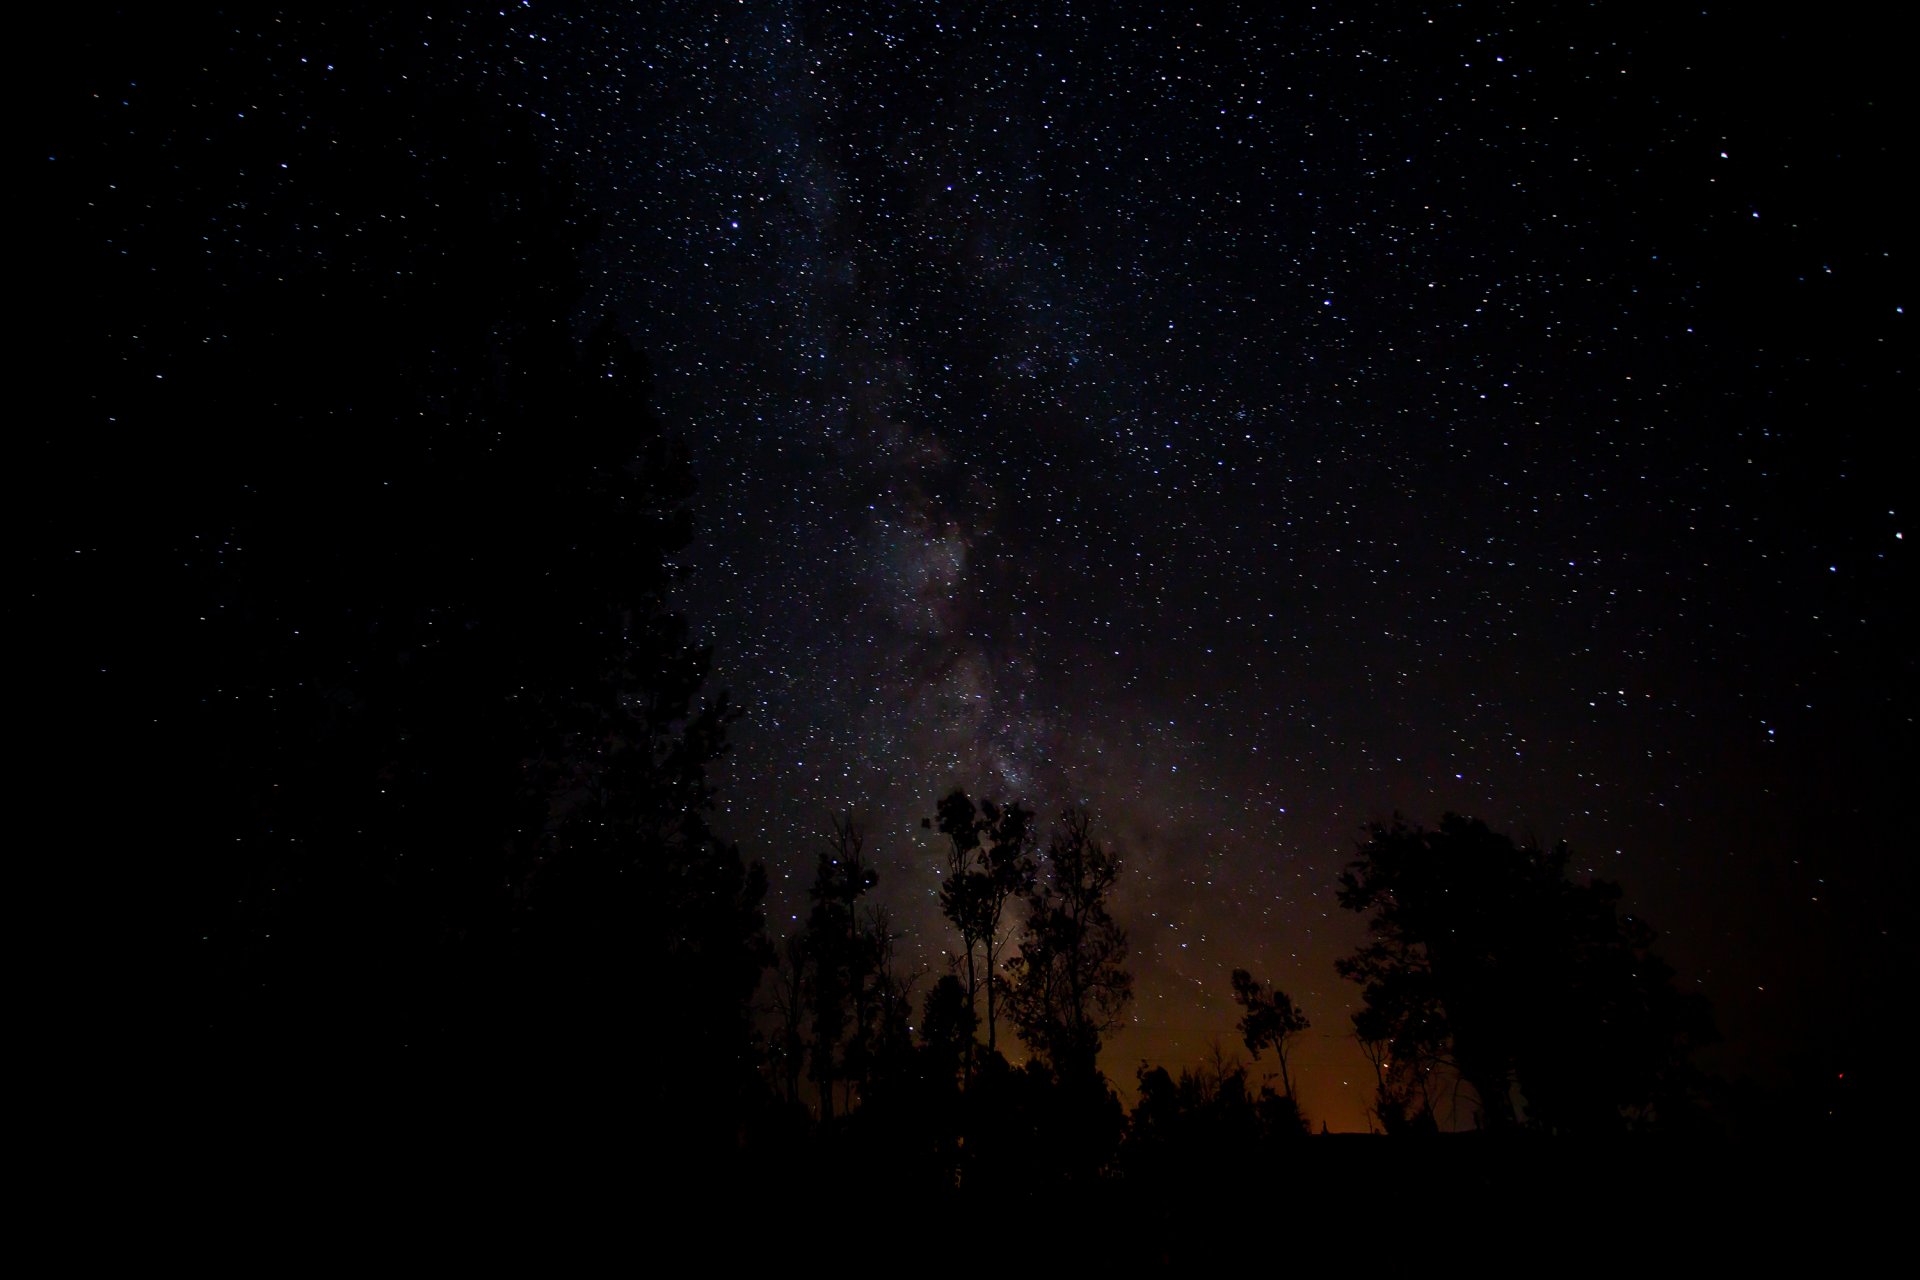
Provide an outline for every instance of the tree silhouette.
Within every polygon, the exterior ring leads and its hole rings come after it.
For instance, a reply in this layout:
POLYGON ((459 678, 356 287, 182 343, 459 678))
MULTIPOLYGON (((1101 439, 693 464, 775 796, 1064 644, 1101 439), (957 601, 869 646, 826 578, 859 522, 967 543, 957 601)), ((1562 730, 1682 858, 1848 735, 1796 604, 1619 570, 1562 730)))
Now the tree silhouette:
POLYGON ((869 1098, 885 1097, 904 1089, 914 1072, 916 1047, 912 1035, 912 1000, 920 974, 903 974, 897 965, 900 935, 886 906, 872 906, 867 913, 867 928, 872 941, 874 964, 871 995, 866 1008, 871 1029, 864 1040, 864 1058, 856 1075, 864 1095, 869 1098))
MULTIPOLYGON (((541 710, 544 752, 523 767, 549 798, 544 837, 517 887, 521 897, 529 1005, 570 1010, 577 1027, 603 1021, 613 1032, 591 1037, 615 1061, 656 1051, 633 1043, 642 1000, 647 1026, 671 1029, 678 1076, 701 1090, 743 1088, 752 1066, 748 1004, 768 955, 759 907, 765 878, 707 823, 714 793, 707 772, 726 749, 726 728, 736 717, 725 696, 701 700, 711 654, 690 642, 686 620, 670 608, 666 593, 681 576, 672 560, 691 534, 684 506, 693 484, 683 447, 658 435, 655 451, 620 468, 594 468, 574 500, 596 523, 575 516, 572 529, 582 544, 552 590, 587 618, 568 644, 583 649, 566 683, 530 685, 525 697, 541 710), (650 493, 659 510, 652 530, 635 500, 650 493)), ((614 398, 645 395, 646 383, 625 343, 603 328, 587 349, 580 401, 603 396, 607 423, 635 423, 643 412, 614 398)), ((707 1100, 723 1113, 732 1108, 715 1096, 707 1100)))
POLYGON ((800 1103, 800 1082, 807 1070, 808 1041, 806 1032, 809 1003, 807 937, 802 931, 785 937, 777 948, 770 976, 772 984, 771 1007, 775 1020, 769 1057, 782 1098, 790 1107, 800 1103))
POLYGON ((710 829, 709 769, 725 748, 732 709, 705 689, 709 657, 672 605, 692 527, 690 458, 652 408, 645 362, 610 324, 582 336, 580 261, 595 227, 521 114, 493 91, 427 72, 429 31, 404 14, 362 25, 289 14, 283 36, 312 61, 281 64, 246 40, 177 66, 131 50, 153 129, 120 133, 89 155, 144 216, 95 207, 77 295, 112 328, 89 410, 106 423, 187 420, 181 433, 127 432, 93 499, 143 539, 102 558, 121 574, 117 609, 149 618, 147 644, 115 674, 136 683, 169 749, 154 760, 150 829, 175 832, 182 851, 169 878, 187 901, 164 919, 168 980, 152 1003, 188 1077, 214 1062, 268 1095, 293 1096, 295 1072, 325 1081, 324 1097, 389 1099, 428 1079, 436 1097, 514 1098, 514 1111, 697 1090, 718 1134, 753 1059, 745 1002, 761 963, 759 873, 710 829), (252 110, 268 91, 283 110, 252 110))
POLYGON ((957 975, 949 974, 939 978, 928 992, 924 1003, 920 1031, 930 1074, 936 1079, 952 1085, 964 1075, 978 1026, 978 1016, 967 996, 964 984, 957 975))
POLYGON ((1423 951, 1403 944, 1390 946, 1380 953, 1349 958, 1340 972, 1364 984, 1362 1009, 1352 1014, 1353 1034, 1376 1074, 1374 1113, 1387 1133, 1430 1132, 1436 1128, 1434 1089, 1438 1076, 1447 1065, 1449 1048, 1446 1023, 1432 989, 1423 951))
MULTIPOLYGON (((1002 806, 986 800, 977 808, 964 790, 955 790, 938 805, 938 829, 949 839, 949 873, 939 892, 942 911, 962 937, 960 966, 969 1004, 976 1004, 980 987, 985 986, 987 1043, 989 1053, 997 1051, 997 998, 1006 985, 999 972, 999 957, 1005 942, 1004 917, 1008 903, 1031 892, 1037 872, 1033 856, 1032 812, 1015 802, 1002 806)), ((969 1071, 973 1053, 970 1040, 966 1052, 969 1071)), ((935 825, 933 819, 923 819, 923 828, 935 825)))
POLYGON ((1436 831, 1375 824, 1359 858, 1341 875, 1340 904, 1371 915, 1368 943, 1337 964, 1342 975, 1362 983, 1365 1006, 1354 1018, 1356 1034, 1371 1047, 1381 1078, 1384 1122, 1408 1119, 1414 1088, 1431 1111, 1425 1080, 1432 1066, 1445 1061, 1474 1090, 1484 1128, 1510 1128, 1522 1115, 1535 1126, 1566 1132, 1596 1132, 1672 1118, 1685 1106, 1692 1079, 1686 1053, 1709 1033, 1703 1002, 1674 991, 1671 970, 1648 952, 1654 934, 1642 923, 1616 914, 1619 889, 1602 881, 1579 886, 1566 878, 1567 850, 1522 846, 1476 822, 1449 813, 1436 831))
POLYGON ((1298 1158, 1306 1128, 1295 1101, 1262 1084, 1257 1093, 1250 1087, 1247 1067, 1215 1039, 1206 1060, 1173 1076, 1163 1067, 1139 1066, 1138 1098, 1120 1156, 1125 1176, 1158 1200, 1184 1201, 1190 1213, 1218 1210, 1218 1196, 1272 1188, 1284 1177, 1285 1163, 1298 1158), (1195 1170, 1206 1170, 1206 1177, 1196 1180, 1195 1170))
POLYGON ((860 900, 877 884, 877 874, 866 858, 864 833, 850 818, 833 820, 830 843, 820 853, 810 894, 813 904, 806 927, 804 948, 811 975, 811 1073, 819 1088, 822 1120, 831 1124, 836 1111, 835 1082, 845 1085, 850 1106, 854 1087, 865 1074, 870 1048, 882 944, 864 916, 860 900))
POLYGON ((1132 976, 1124 966, 1128 946, 1125 932, 1111 917, 1108 903, 1119 872, 1119 859, 1090 837, 1090 818, 1084 810, 1070 807, 1062 816, 1062 829, 1049 841, 1045 875, 1027 894, 1028 913, 1017 956, 1010 963, 1008 1011, 1024 1042, 1047 1061, 1061 1081, 1077 1086, 1098 1080, 1097 1057, 1104 1037, 1118 1026, 1132 994, 1132 976))
POLYGON ((1257 1061, 1263 1049, 1271 1049, 1279 1066, 1285 1098, 1292 1100, 1294 1096, 1288 1061, 1289 1040, 1311 1026, 1310 1022, 1295 1005, 1287 993, 1258 982, 1246 970, 1236 969, 1231 974, 1233 998, 1245 1011, 1237 1026, 1250 1053, 1257 1061))

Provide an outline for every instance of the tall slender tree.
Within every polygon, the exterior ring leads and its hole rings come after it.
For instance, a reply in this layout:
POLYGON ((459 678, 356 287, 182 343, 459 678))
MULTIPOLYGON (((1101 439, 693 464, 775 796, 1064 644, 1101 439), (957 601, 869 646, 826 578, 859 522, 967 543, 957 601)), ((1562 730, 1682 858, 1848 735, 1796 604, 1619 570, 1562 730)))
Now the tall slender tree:
POLYGON ((984 945, 987 962, 987 1046, 990 1053, 997 1052, 997 1004, 1007 985, 1000 958, 1009 937, 1006 916, 1008 904, 1031 893, 1038 872, 1034 856, 1033 812, 1016 802, 1001 806, 983 801, 982 814, 985 826, 982 843, 984 880, 984 945))
POLYGON ((1048 846, 1045 875, 1026 894, 1028 913, 1017 956, 1010 962, 1008 1011, 1024 1043, 1046 1060, 1061 1081, 1076 1087, 1098 1081, 1097 1059, 1104 1038, 1118 1027, 1132 996, 1132 974, 1126 969, 1127 935, 1110 914, 1110 901, 1120 868, 1120 859, 1091 837, 1090 817, 1084 809, 1068 808, 1048 846))
POLYGON ((1247 970, 1235 969, 1231 975, 1233 998, 1245 1011, 1237 1026, 1250 1053, 1257 1061, 1263 1049, 1272 1051, 1279 1067, 1285 1098, 1294 1099, 1294 1092, 1289 1067, 1290 1041, 1312 1025, 1286 992, 1255 980, 1247 970))
POLYGON ((800 1102, 800 1081, 806 1073, 808 1043, 806 1027, 809 996, 807 941, 805 934, 797 932, 785 937, 776 950, 771 973, 772 982, 771 1009, 775 1020, 770 1056, 770 1062, 782 1099, 792 1107, 800 1102))
MULTIPOLYGON (((968 1010, 978 1010, 980 940, 985 927, 983 904, 983 883, 974 865, 980 844, 977 810, 964 791, 957 790, 942 799, 938 807, 938 828, 948 839, 948 873, 940 887, 941 910, 960 936, 961 949, 956 965, 968 1010)), ((975 1040, 970 1033, 963 1045, 963 1074, 971 1075, 975 1040)), ((935 819, 922 819, 922 827, 934 827, 935 819)))
POLYGON ((831 1123, 836 1112, 835 1084, 851 1092, 867 1057, 875 979, 879 966, 879 945, 871 930, 864 925, 860 900, 876 885, 878 876, 865 854, 865 835, 851 817, 834 819, 830 841, 820 854, 810 895, 813 903, 805 934, 806 957, 812 976, 811 1073, 819 1088, 822 1120, 831 1123))
MULTIPOLYGON (((949 840, 949 873, 941 886, 940 906, 961 937, 960 975, 972 1006, 984 987, 988 1052, 997 1052, 998 1005, 1006 987, 999 960, 1009 939, 1007 907, 1030 892, 1035 880, 1033 812, 1016 802, 1001 805, 985 800, 977 807, 964 790, 955 790, 938 804, 938 828, 949 840)), ((935 819, 924 819, 923 826, 933 827, 935 819)))

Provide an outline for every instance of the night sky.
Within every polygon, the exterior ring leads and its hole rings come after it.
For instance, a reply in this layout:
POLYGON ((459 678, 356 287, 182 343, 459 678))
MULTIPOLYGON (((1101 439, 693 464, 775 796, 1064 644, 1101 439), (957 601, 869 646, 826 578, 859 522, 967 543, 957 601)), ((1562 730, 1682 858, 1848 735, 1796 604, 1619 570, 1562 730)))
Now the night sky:
POLYGON ((1465 812, 1518 835, 1571 842, 1577 869, 1620 881, 1685 985, 1711 997, 1726 1041, 1707 1065, 1764 1079, 1843 1054, 1912 959, 1910 567, 1911 351, 1909 75, 1875 9, 1819 6, 1789 21, 1745 6, 1463 5, 726 4, 437 10, 388 50, 338 19, 281 23, 267 10, 197 24, 192 41, 79 66, 69 90, 95 95, 87 125, 181 145, 142 95, 270 116, 306 110, 326 58, 363 57, 337 74, 377 80, 381 61, 498 95, 602 220, 581 316, 614 313, 654 366, 660 413, 691 444, 700 485, 684 610, 715 649, 715 680, 746 708, 720 788, 722 828, 769 867, 771 927, 793 927, 830 814, 866 822, 909 967, 945 972, 936 890, 944 853, 918 823, 953 786, 1052 812, 1079 801, 1125 858, 1116 913, 1131 932, 1137 1001, 1101 1065, 1124 1091, 1141 1059, 1181 1066, 1235 1041, 1227 972, 1242 966, 1290 991, 1314 1021, 1295 1071, 1311 1119, 1360 1129, 1372 1081, 1346 1026, 1357 993, 1332 968, 1362 934, 1333 891, 1367 821, 1465 812))

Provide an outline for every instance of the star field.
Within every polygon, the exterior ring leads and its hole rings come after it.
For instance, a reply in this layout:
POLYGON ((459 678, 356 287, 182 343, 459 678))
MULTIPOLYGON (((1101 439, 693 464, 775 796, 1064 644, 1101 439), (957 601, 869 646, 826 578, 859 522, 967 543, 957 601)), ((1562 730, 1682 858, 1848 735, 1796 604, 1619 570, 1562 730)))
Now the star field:
MULTIPOLYGON (((1331 967, 1361 936, 1332 893, 1366 820, 1457 811, 1573 848, 1581 871, 1620 880, 1685 982, 1713 998, 1736 1072, 1804 1037, 1843 1037, 1870 1000, 1859 980, 1911 953, 1895 858, 1876 843, 1913 750, 1907 487, 1910 233, 1893 122, 1907 114, 1888 35, 1817 15, 1769 28, 1746 10, 1550 5, 1161 6, 731 3, 626 7, 520 5, 393 24, 413 72, 479 85, 536 123, 546 163, 578 184, 598 220, 582 314, 615 313, 653 363, 663 419, 690 442, 700 485, 684 610, 715 650, 715 681, 746 708, 720 790, 723 828, 770 871, 769 927, 793 927, 830 814, 867 822, 910 967, 944 973, 943 852, 918 822, 954 786, 1052 811, 1082 801, 1124 858, 1117 914, 1131 932, 1138 1000, 1102 1065, 1124 1089, 1137 1062, 1193 1063, 1234 1033, 1227 972, 1241 966, 1287 989, 1315 1022, 1297 1059, 1305 1111, 1335 1128, 1363 1128, 1367 1067, 1345 1033, 1356 998, 1331 967)), ((323 68, 344 22, 247 20, 227 39, 261 92, 230 110, 299 111, 291 85, 323 68)), ((208 210, 207 235, 230 255, 257 245, 243 211, 208 210)), ((142 128, 139 84, 125 85, 127 128, 142 128)))

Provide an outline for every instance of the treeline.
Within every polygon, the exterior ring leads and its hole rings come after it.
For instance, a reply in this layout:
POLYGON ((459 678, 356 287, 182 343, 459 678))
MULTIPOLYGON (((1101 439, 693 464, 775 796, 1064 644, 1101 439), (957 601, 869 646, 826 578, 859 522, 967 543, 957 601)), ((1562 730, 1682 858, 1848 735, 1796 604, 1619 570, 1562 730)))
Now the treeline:
MULTIPOLYGON (((939 897, 954 942, 949 973, 903 973, 891 916, 867 901, 878 881, 858 827, 841 822, 819 856, 806 926, 782 940, 770 978, 766 1079, 784 1116, 778 1140, 851 1149, 939 1186, 971 1183, 1017 1163, 1024 1179, 1169 1178, 1195 1161, 1259 1164, 1308 1134, 1289 1053, 1311 1020, 1285 991, 1236 969, 1226 983, 1241 1014, 1234 1029, 1254 1062, 1269 1058, 1275 1070, 1256 1088, 1246 1064, 1216 1049, 1212 1061, 1179 1071, 1141 1066, 1134 1108, 1126 1113, 1097 1060, 1132 996, 1125 933, 1107 910, 1121 861, 1093 836, 1089 814, 1070 808, 1039 857, 1033 812, 1019 804, 978 803, 956 790, 924 824, 946 836, 949 863, 939 897), (1000 1050, 1003 1020, 1028 1052, 1018 1067, 1000 1050)), ((1703 1121, 1691 1050, 1712 1036, 1703 1000, 1678 993, 1643 921, 1618 914, 1616 886, 1567 878, 1567 850, 1520 845, 1479 823, 1448 814, 1436 830, 1377 824, 1340 881, 1341 905, 1369 916, 1369 941, 1336 967, 1362 988, 1351 1030, 1375 1071, 1374 1120, 1388 1134, 1415 1135, 1456 1128, 1592 1137, 1639 1132, 1693 1132, 1703 1121)))
POLYGON ((1085 1180, 1107 1169, 1124 1126, 1119 1103, 1097 1065, 1101 1046, 1120 1023, 1133 995, 1126 934, 1108 909, 1120 862, 1094 834, 1089 813, 1069 808, 1041 853, 1032 811, 1019 804, 976 803, 963 791, 954 791, 924 824, 945 836, 949 861, 939 898, 958 945, 948 974, 905 973, 898 964, 895 927, 886 908, 864 901, 878 883, 858 827, 838 822, 816 868, 806 926, 782 940, 770 978, 772 1026, 767 1042, 768 1081, 778 1090, 772 1137, 783 1144, 822 1142, 885 1164, 893 1176, 950 1188, 963 1177, 1085 1180), (1015 1067, 1001 1049, 1003 1022, 1028 1051, 1025 1063, 1015 1067))

